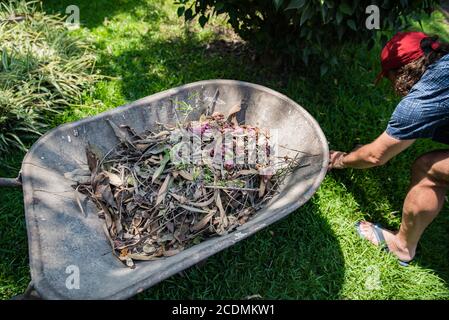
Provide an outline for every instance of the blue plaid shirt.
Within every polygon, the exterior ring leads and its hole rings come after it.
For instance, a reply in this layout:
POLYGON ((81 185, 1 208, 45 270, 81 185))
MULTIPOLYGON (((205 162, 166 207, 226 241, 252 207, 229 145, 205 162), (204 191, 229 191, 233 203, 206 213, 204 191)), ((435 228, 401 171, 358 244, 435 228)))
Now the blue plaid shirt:
POLYGON ((386 133, 390 136, 397 139, 402 140, 422 138, 430 138, 435 141, 449 144, 449 53, 430 66, 428 68, 418 82, 413 86, 408 95, 403 98, 397 106, 387 126, 386 133))

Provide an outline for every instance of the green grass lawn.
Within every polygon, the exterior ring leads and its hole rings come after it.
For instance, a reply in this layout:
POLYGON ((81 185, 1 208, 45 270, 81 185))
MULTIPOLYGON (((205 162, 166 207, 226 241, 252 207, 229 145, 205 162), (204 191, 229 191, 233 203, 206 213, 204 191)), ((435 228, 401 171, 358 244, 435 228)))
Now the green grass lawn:
MULTIPOLYGON (((138 295, 137 299, 240 299, 256 294, 268 299, 449 299, 449 218, 447 206, 425 233, 419 247, 415 264, 407 268, 400 267, 394 258, 357 237, 353 224, 360 219, 373 220, 393 229, 399 227, 402 202, 407 190, 411 163, 420 154, 443 146, 427 141, 420 141, 383 167, 369 170, 347 170, 330 173, 309 203, 282 221, 259 232, 254 236, 208 259, 205 264, 191 268, 182 274, 174 276, 138 295)), ((369 142, 383 131, 398 99, 393 95, 386 82, 376 88, 372 83, 378 70, 379 45, 369 52, 363 47, 348 48, 341 53, 340 65, 324 77, 319 77, 319 69, 312 67, 302 70, 277 71, 252 61, 249 54, 237 55, 229 52, 216 40, 229 38, 221 17, 203 30, 196 25, 186 27, 177 15, 171 0, 116 0, 75 0, 43 2, 46 12, 64 13, 67 5, 75 4, 80 7, 82 28, 76 32, 92 39, 97 49, 99 70, 110 77, 97 84, 92 96, 86 95, 85 104, 71 108, 56 118, 55 124, 76 120, 166 89, 204 79, 222 78, 243 80, 267 86, 287 95, 299 103, 318 120, 333 149, 348 151, 356 144, 369 142)), ((30 279, 29 274, 22 194, 19 190, 5 189, 0 194, 0 298, 6 299, 23 291, 30 279)), ((0 176, 17 176, 23 153, 3 156, 0 176)), ((436 32, 449 40, 449 32, 440 13, 423 22, 424 32, 436 32)))

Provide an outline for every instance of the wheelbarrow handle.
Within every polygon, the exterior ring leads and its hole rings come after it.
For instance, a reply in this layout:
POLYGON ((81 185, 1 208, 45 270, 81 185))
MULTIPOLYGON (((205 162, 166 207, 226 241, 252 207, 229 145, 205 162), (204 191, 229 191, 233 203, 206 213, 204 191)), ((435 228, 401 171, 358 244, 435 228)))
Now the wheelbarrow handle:
POLYGON ((21 187, 22 185, 22 184, 19 179, 20 178, 0 178, 0 187, 21 187))

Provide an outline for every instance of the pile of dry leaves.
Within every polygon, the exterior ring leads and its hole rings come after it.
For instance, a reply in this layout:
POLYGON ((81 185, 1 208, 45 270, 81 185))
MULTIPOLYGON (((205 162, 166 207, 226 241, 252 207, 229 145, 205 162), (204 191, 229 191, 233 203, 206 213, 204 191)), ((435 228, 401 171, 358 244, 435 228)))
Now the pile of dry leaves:
POLYGON ((108 121, 121 143, 103 156, 94 145, 86 148, 89 170, 82 175, 79 171, 67 173, 66 177, 77 181, 76 190, 88 196, 98 207, 100 217, 105 220, 104 229, 116 256, 130 267, 134 266, 133 260, 150 260, 174 255, 188 247, 198 243, 209 237, 226 234, 245 222, 265 203, 272 198, 284 176, 296 166, 296 158, 272 158, 268 133, 248 125, 239 125, 234 117, 240 106, 235 106, 227 116, 217 113, 210 116, 202 116, 198 121, 188 122, 171 127, 161 124, 154 130, 138 134, 129 126, 120 126, 108 121), (251 148, 249 142, 252 138, 256 143, 251 148))

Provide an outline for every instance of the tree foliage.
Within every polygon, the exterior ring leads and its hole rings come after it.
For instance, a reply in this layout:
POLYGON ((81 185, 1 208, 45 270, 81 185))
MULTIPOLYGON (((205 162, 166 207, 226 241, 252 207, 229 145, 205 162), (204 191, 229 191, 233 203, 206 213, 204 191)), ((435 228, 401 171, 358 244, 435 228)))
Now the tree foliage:
POLYGON ((292 61, 301 60, 307 65, 311 57, 320 57, 331 63, 336 63, 336 59, 330 57, 329 48, 348 41, 366 43, 370 48, 374 43, 377 32, 397 30, 408 26, 408 19, 418 19, 421 14, 430 13, 438 1, 432 0, 382 0, 378 1, 374 0, 178 0, 178 15, 190 20, 197 18, 200 25, 204 26, 213 15, 227 15, 229 23, 238 34, 244 39, 251 42, 261 52, 269 53, 278 57, 292 61), (372 24, 372 5, 379 9, 379 29, 368 29, 366 23, 368 18, 372 24))

